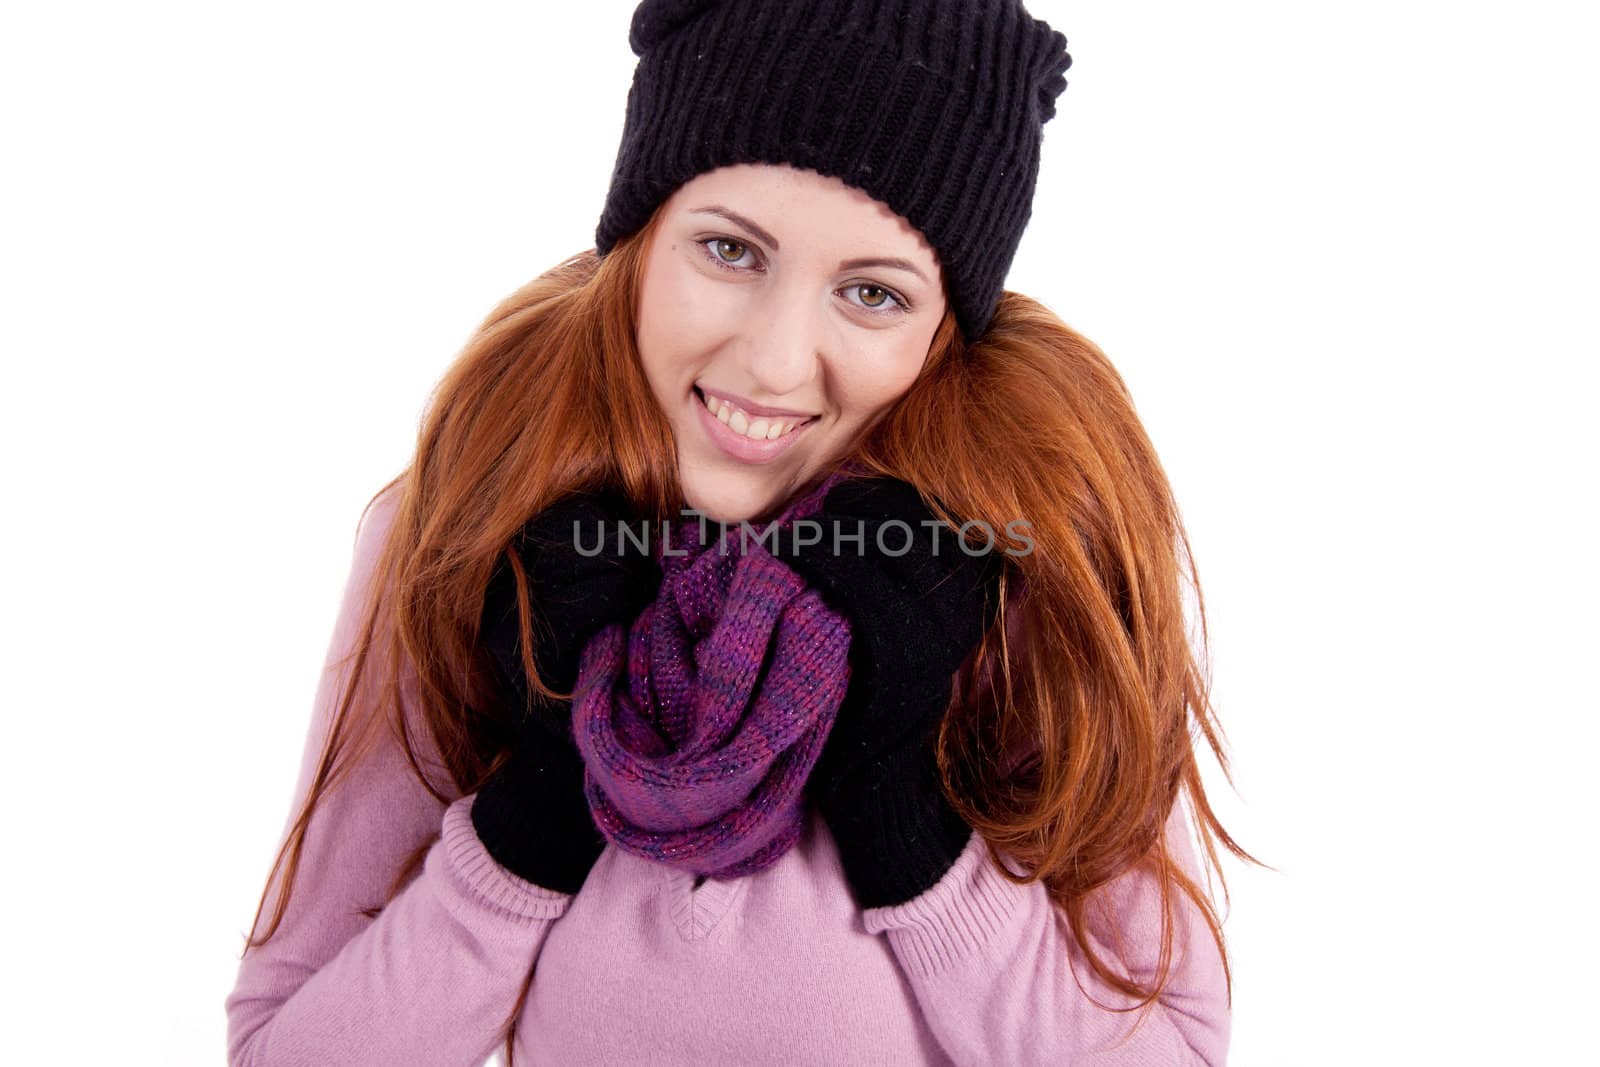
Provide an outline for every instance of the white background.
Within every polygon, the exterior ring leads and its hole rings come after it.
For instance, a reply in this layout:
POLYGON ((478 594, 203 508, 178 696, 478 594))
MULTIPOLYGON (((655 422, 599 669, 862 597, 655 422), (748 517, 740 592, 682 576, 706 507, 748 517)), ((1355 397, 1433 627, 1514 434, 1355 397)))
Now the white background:
MULTIPOLYGON (((1592 1055, 1595 945, 1588 778, 1596 747, 1593 374, 1597 342, 1596 82, 1590 5, 1547 3, 1030 0, 1030 10, 1067 34, 1075 62, 1047 137, 1034 219, 1009 279, 1102 345, 1125 375, 1184 506, 1209 603, 1219 710, 1231 740, 1237 793, 1212 774, 1224 821, 1275 873, 1231 863, 1235 1065, 1569 1062, 1592 1055)), ((196 4, 9 4, 0 18, 0 351, 3 355, 5 810, 10 814, 2 915, 6 1062, 223 1063, 224 1002, 286 812, 360 506, 407 462, 426 395, 484 314, 519 284, 593 242, 630 81, 629 3, 537 4, 512 5, 196 4)))

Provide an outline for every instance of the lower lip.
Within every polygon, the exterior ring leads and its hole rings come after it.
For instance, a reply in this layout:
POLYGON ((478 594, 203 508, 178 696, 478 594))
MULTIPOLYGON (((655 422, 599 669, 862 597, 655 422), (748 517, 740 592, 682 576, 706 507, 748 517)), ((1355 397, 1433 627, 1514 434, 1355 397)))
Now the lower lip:
POLYGON ((773 440, 758 441, 733 431, 709 411, 697 390, 691 393, 692 402, 698 410, 701 423, 710 439, 727 455, 746 463, 760 464, 770 462, 794 445, 797 439, 808 430, 814 419, 773 440))

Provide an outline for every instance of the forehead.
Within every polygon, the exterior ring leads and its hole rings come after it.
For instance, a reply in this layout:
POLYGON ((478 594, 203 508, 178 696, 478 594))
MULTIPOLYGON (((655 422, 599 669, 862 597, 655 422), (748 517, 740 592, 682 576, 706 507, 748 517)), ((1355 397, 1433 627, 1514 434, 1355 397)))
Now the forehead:
MULTIPOLYGON (((918 230, 881 201, 839 179, 812 171, 779 164, 738 164, 699 174, 675 192, 665 207, 670 214, 685 215, 707 208, 724 208, 752 220, 776 238, 786 252, 793 246, 849 255, 853 253, 901 256, 937 270, 937 255, 918 230)), ((713 223, 715 216, 695 214, 693 218, 713 223)))

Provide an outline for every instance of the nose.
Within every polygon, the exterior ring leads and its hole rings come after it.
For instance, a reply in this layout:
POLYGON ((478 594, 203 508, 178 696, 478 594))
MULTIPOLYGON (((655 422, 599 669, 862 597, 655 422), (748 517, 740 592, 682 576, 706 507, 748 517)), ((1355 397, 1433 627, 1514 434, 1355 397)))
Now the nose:
POLYGON ((742 363, 753 388, 760 392, 751 399, 779 399, 798 395, 819 375, 825 328, 821 310, 814 299, 804 291, 804 285, 773 285, 765 299, 752 308, 752 325, 747 334, 742 363))

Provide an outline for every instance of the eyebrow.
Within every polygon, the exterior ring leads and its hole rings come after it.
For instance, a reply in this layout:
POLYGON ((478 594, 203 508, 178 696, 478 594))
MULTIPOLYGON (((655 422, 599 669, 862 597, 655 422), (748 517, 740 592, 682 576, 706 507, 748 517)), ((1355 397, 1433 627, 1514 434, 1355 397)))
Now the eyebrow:
MULTIPOLYGON (((759 240, 769 245, 774 252, 782 250, 779 241, 765 229, 746 217, 726 207, 719 205, 710 205, 694 209, 691 213, 719 216, 745 228, 759 240)), ((926 284, 930 282, 920 269, 907 259, 895 257, 869 257, 848 260, 841 263, 839 269, 846 270, 874 267, 884 267, 906 271, 914 275, 926 284)))

